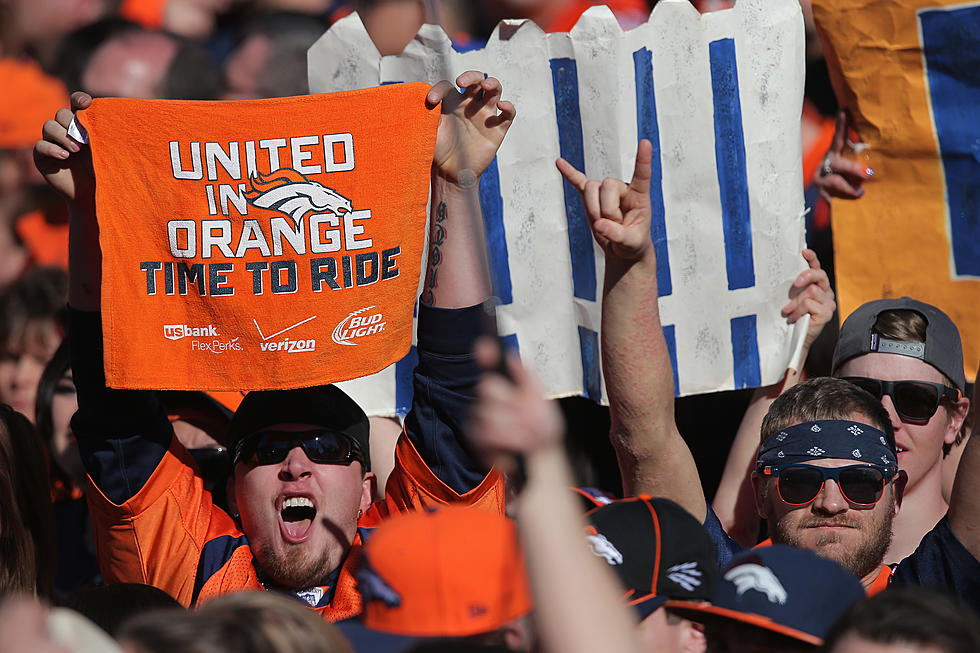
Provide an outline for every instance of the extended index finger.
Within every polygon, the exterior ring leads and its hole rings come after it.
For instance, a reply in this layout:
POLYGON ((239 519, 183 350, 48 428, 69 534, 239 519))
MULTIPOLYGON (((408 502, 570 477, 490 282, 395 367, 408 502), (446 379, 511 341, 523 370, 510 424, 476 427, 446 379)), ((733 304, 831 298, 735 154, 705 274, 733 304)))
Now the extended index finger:
POLYGON ((581 192, 584 192, 586 185, 588 181, 588 177, 563 158, 556 159, 556 166, 565 179, 581 192))
POLYGON ((649 193, 651 175, 652 145, 649 140, 643 138, 638 145, 633 176, 630 184, 630 188, 635 191, 644 194, 649 193))

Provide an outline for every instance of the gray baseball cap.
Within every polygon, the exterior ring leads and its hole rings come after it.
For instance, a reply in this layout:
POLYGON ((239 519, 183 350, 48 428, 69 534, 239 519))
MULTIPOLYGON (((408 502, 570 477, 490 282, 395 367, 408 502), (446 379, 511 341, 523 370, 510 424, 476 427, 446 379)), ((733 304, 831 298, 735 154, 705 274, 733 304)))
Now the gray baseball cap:
POLYGON ((965 392, 965 379, 961 339, 957 327, 946 314, 934 306, 906 297, 875 300, 863 304, 847 317, 842 326, 832 365, 832 373, 836 374, 839 367, 849 359, 869 352, 892 353, 918 358, 930 364, 951 379, 960 392, 965 392), (910 310, 919 313, 927 321, 926 343, 888 339, 875 332, 873 328, 879 314, 890 310, 910 310))

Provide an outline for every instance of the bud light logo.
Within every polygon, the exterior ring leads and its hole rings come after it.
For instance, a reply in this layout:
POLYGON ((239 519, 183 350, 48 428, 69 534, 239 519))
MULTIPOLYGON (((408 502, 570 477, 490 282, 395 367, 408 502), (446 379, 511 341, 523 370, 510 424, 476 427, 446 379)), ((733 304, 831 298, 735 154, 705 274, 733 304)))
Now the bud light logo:
POLYGON ((382 312, 370 313, 376 306, 368 306, 351 313, 336 326, 332 334, 332 340, 336 343, 342 345, 353 346, 360 344, 354 340, 383 332, 386 324, 382 312))

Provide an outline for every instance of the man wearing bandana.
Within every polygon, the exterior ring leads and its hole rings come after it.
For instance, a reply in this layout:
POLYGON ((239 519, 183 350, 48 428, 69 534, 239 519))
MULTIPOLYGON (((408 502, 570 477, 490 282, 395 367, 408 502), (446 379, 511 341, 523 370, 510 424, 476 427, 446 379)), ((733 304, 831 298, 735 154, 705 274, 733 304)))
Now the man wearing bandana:
MULTIPOLYGON (((849 568, 872 594, 892 582, 946 587, 980 611, 980 479, 971 469, 980 466, 980 443, 973 437, 964 452, 947 514, 923 539, 913 554, 894 567, 881 565, 890 541, 892 520, 900 509, 907 476, 898 470, 894 431, 882 403, 860 387, 840 379, 815 379, 786 392, 774 403, 763 425, 763 441, 753 475, 755 503, 760 516, 767 520, 771 542, 810 549, 849 568)), ((675 425, 673 375, 659 316, 655 251, 650 237, 650 143, 640 142, 633 178, 629 184, 613 179, 593 181, 561 159, 558 170, 582 193, 594 236, 606 254, 602 326, 602 355, 611 412, 610 437, 618 456, 626 494, 646 494, 671 498, 704 522, 715 543, 721 568, 740 548, 727 534, 705 500, 694 459, 675 425)))

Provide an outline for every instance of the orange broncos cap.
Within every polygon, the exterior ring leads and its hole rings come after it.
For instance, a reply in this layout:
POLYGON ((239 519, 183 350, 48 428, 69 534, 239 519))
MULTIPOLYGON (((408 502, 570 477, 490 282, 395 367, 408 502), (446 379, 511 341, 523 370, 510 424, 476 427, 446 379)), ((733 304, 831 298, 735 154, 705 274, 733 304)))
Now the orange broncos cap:
POLYGON ((382 523, 367 539, 365 562, 358 573, 358 588, 364 599, 364 623, 368 628, 391 633, 422 637, 461 637, 492 631, 530 611, 531 599, 522 555, 518 544, 514 522, 504 517, 484 510, 458 506, 446 506, 435 513, 418 512, 398 515, 382 523))
POLYGON ((9 149, 31 146, 41 138, 42 127, 45 121, 53 118, 58 109, 68 106, 68 94, 63 85, 59 80, 46 74, 36 62, 27 59, 1 58, 0 63, 0 86, 6 93, 5 101, 0 106, 0 148, 9 149))

